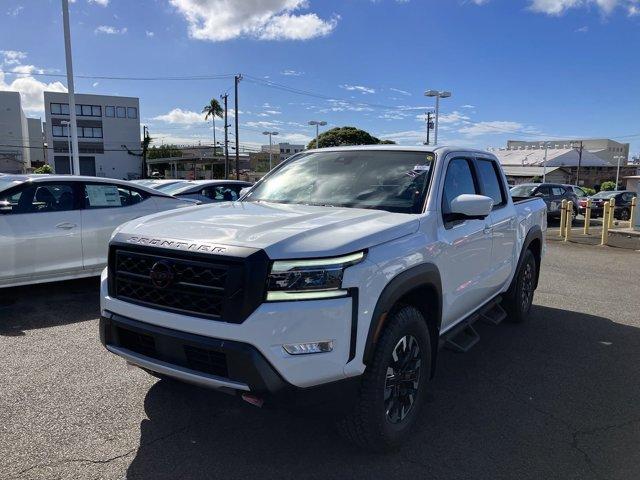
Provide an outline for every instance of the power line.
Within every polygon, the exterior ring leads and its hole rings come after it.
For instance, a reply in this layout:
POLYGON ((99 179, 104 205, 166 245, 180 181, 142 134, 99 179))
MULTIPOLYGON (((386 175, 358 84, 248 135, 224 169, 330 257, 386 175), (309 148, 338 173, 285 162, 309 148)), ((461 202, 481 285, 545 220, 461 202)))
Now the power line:
MULTIPOLYGON (((234 74, 211 74, 209 75, 168 76, 141 77, 123 76, 111 76, 89 75, 74 75, 75 78, 98 80, 139 81, 189 81, 206 80, 229 79, 234 77, 234 74)), ((64 78, 67 76, 62 74, 35 72, 16 72, 0 70, 0 73, 9 75, 26 76, 57 77, 64 78)))

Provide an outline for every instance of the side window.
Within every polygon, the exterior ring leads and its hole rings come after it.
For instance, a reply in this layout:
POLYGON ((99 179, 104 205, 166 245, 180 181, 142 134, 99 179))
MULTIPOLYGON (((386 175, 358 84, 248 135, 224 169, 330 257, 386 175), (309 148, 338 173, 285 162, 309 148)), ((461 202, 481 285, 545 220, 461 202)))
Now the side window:
POLYGON ((539 186, 535 194, 535 196, 548 197, 551 195, 551 188, 548 186, 539 186))
POLYGON ((73 188, 72 184, 56 183, 46 184, 36 183, 24 187, 16 191, 15 190, 3 196, 0 193, 0 214, 14 214, 35 213, 58 212, 74 210, 75 206, 73 188))
POLYGON ((458 158, 451 161, 448 166, 445 178, 442 200, 442 210, 446 221, 446 216, 451 214, 451 201, 458 196, 464 194, 477 194, 474 178, 469 160, 458 158))
POLYGON ((477 161, 478 169, 478 179, 484 195, 491 197, 494 201, 494 208, 502 206, 507 203, 506 202, 502 189, 499 174, 494 162, 490 160, 484 160, 480 159, 477 161))
POLYGON ((116 114, 117 118, 126 118, 126 109, 127 108, 118 106, 117 108, 116 106, 116 114))
POLYGON ((568 193, 564 188, 560 187, 552 187, 551 189, 553 196, 562 196, 568 193))
POLYGON ((108 117, 115 117, 115 107, 113 106, 106 106, 105 109, 105 116, 108 117))
POLYGON ((130 206, 140 203, 149 196, 144 192, 124 186, 109 184, 86 184, 84 192, 85 202, 85 208, 89 209, 104 208, 113 208, 130 206))

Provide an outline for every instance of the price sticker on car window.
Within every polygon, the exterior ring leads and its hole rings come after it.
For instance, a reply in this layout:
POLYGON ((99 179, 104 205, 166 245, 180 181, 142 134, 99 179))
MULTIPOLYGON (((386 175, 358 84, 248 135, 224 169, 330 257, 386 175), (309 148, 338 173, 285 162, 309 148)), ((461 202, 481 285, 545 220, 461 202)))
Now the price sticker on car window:
POLYGON ((86 189, 87 199, 90 207, 117 207, 122 206, 121 200, 118 189, 115 185, 86 185, 86 189))

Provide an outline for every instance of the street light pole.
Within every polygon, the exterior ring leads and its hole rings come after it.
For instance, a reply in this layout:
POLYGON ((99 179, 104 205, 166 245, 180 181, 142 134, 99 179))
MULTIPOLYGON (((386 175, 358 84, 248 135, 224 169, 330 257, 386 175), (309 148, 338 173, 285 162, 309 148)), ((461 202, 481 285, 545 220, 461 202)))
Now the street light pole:
POLYGON ((435 124, 434 141, 434 145, 438 144, 439 117, 439 106, 441 98, 448 98, 452 96, 451 92, 445 91, 429 90, 425 92, 425 96, 430 97, 435 97, 436 101, 435 110, 435 124))
POLYGON ((69 126, 73 147, 73 159, 72 163, 73 167, 71 174, 80 175, 79 155, 78 144, 76 116, 74 87, 71 44, 69 20, 69 11, 68 0, 62 0, 63 22, 66 61, 67 81, 67 85, 69 100, 69 111, 71 124, 69 126))
POLYGON ((548 146, 548 142, 544 142, 544 146, 545 150, 543 164, 543 183, 546 183, 546 168, 547 158, 548 146))
POLYGON ((614 156, 615 159, 617 159, 617 163, 616 182, 615 191, 617 191, 620 189, 618 188, 619 182, 620 162, 621 159, 625 157, 619 156, 614 156))
POLYGON ((272 136, 275 136, 279 134, 277 131, 272 132, 268 131, 263 132, 263 135, 268 135, 269 137, 269 170, 270 172, 273 167, 272 166, 272 155, 273 151, 272 136))
POLYGON ((322 126, 326 126, 328 122, 324 121, 318 121, 312 120, 307 123, 311 126, 316 126, 316 149, 319 148, 319 127, 322 126))

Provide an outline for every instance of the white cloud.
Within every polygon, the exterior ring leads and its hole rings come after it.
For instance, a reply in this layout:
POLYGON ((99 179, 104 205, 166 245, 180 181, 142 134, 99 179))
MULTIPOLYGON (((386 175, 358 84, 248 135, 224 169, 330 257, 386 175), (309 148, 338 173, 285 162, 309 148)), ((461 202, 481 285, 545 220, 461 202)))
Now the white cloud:
POLYGON ((293 70, 288 69, 281 72, 281 75, 288 76, 299 76, 304 75, 304 72, 301 72, 293 70))
POLYGON ((306 134, 300 133, 285 133, 278 136, 279 141, 288 142, 294 144, 306 144, 311 141, 315 137, 312 137, 306 134))
POLYGON ((155 35, 156 34, 152 31, 145 31, 146 36, 150 38, 154 37, 155 35))
POLYGON ((465 104, 467 105, 463 105, 459 108, 469 109, 473 109, 477 108, 475 106, 470 104, 465 104))
POLYGON ((92 85, 92 87, 96 88, 99 84, 99 82, 93 82, 92 85))
POLYGON ((340 85, 340 88, 350 91, 357 91, 363 94, 372 94, 376 92, 377 91, 373 88, 368 87, 359 85, 355 85, 343 84, 345 85, 340 85))
POLYGON ((534 128, 525 126, 519 122, 509 121, 485 121, 468 125, 458 129, 458 133, 471 137, 486 135, 496 135, 508 133, 534 133, 538 132, 534 128))
POLYGON ((110 0, 87 0, 91 5, 91 3, 105 7, 108 6, 110 0))
POLYGON ((389 90, 399 93, 406 96, 411 96, 411 93, 407 91, 404 90, 391 87, 389 90))
POLYGON ((304 40, 327 35, 334 30, 339 20, 339 15, 326 20, 313 13, 295 13, 309 7, 309 0, 244 0, 240 1, 218 0, 170 0, 171 4, 184 16, 188 23, 190 37, 201 40, 222 41, 240 37, 246 37, 267 40, 304 40))
POLYGON ((22 60, 26 58, 26 53, 21 51, 9 50, 0 50, 0 54, 3 58, 2 65, 11 65, 20 64, 22 60))
POLYGON ((0 91, 18 91, 21 95, 22 108, 25 112, 34 113, 43 112, 44 108, 44 102, 43 91, 66 92, 66 88, 61 82, 57 81, 49 83, 42 82, 30 76, 21 76, 8 83, 4 73, 0 71, 0 91))
POLYGON ((284 122, 276 121, 250 121, 245 123, 245 126, 255 128, 274 128, 280 125, 284 122))
POLYGON ((595 6, 604 14, 609 14, 618 8, 626 9, 629 15, 634 15, 640 5, 640 0, 531 0, 530 7, 532 11, 555 16, 561 15, 571 9, 595 6))
POLYGON ((16 16, 20 14, 24 8, 23 6, 19 5, 14 7, 13 7, 8 10, 7 11, 7 15, 15 17, 16 16))
POLYGON ((101 25, 95 29, 94 32, 96 34, 119 35, 124 34, 127 32, 127 28, 125 27, 119 29, 115 27, 111 26, 103 25, 101 25))
POLYGON ((182 124, 184 125, 191 124, 204 123, 204 114, 193 111, 185 110, 178 108, 174 108, 169 112, 165 114, 154 117, 151 119, 161 121, 172 124, 182 124))
POLYGON ((11 70, 12 72, 22 74, 29 75, 33 73, 38 73, 40 74, 45 73, 43 69, 38 68, 33 65, 20 65, 13 67, 11 70))

